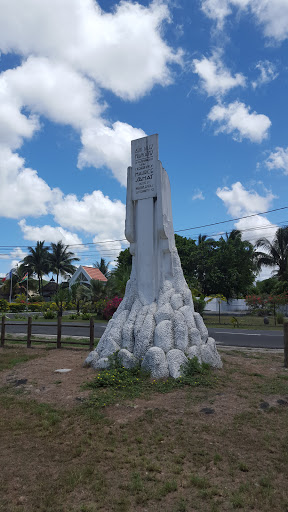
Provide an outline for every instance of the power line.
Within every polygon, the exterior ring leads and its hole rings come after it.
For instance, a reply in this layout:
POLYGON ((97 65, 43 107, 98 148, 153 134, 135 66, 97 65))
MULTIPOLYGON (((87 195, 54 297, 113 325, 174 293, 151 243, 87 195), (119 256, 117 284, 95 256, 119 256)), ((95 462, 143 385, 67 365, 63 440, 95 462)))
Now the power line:
MULTIPOLYGON (((284 207, 282 207, 253 214, 240 217, 203 225, 177 230, 173 232, 177 233, 197 229, 201 229, 205 227, 208 227, 236 221, 257 216, 263 215, 274 212, 283 210, 288 209, 288 205, 284 207)), ((99 241, 92 242, 73 244, 67 244, 67 247, 82 247, 100 244, 114 243, 119 242, 127 242, 126 238, 122 239, 99 241)), ((0 250, 5 249, 23 248, 27 249, 31 245, 0 245, 0 250)), ((258 227, 254 229, 262 229, 262 227, 258 227)), ((48 245, 43 247, 49 247, 48 245)), ((107 250, 113 250, 112 248, 107 250)), ((246 231, 244 230, 238 230, 241 231, 246 231)), ((35 245, 31 247, 36 247, 35 245)))
POLYGON ((288 209, 288 206, 284 206, 286 207, 283 207, 258 213, 240 217, 223 221, 198 226, 194 227, 187 228, 175 231, 176 233, 190 230, 199 229, 204 227, 208 227, 212 226, 226 223, 248 218, 269 213, 286 209, 288 209))

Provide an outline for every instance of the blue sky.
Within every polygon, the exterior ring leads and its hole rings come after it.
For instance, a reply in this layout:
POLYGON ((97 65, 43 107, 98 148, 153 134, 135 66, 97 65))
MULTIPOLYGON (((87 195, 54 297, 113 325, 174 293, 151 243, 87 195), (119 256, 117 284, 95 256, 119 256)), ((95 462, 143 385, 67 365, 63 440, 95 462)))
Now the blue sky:
POLYGON ((253 242, 262 235, 272 239, 278 226, 288 224, 288 209, 260 216, 256 213, 287 207, 288 151, 287 108, 288 65, 288 0, 187 0, 123 2, 108 0, 0 0, 0 207, 1 225, 0 274, 4 275, 25 256, 28 247, 43 239, 48 244, 62 240, 81 258, 81 264, 91 265, 101 258, 113 261, 126 242, 106 242, 124 239, 126 169, 130 162, 130 143, 132 139, 155 133, 159 134, 160 158, 169 175, 171 184, 174 227, 176 231, 249 215, 255 216, 235 222, 180 232, 185 236, 197 237, 199 233, 212 236, 236 228, 243 230, 243 237, 253 242))

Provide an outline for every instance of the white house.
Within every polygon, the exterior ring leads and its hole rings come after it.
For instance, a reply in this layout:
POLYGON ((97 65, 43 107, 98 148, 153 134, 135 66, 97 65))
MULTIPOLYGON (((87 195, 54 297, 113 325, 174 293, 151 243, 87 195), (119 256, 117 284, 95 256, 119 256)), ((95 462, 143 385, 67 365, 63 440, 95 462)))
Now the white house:
POLYGON ((106 283, 107 279, 99 269, 97 268, 86 266, 79 266, 78 268, 69 281, 69 287, 70 289, 72 285, 76 283, 84 284, 89 286, 91 279, 101 281, 106 283))

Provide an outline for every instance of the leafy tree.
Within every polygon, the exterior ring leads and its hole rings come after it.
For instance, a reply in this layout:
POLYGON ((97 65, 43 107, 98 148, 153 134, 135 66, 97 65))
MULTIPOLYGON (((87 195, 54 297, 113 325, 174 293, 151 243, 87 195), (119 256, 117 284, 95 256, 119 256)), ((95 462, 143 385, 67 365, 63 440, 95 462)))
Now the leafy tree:
POLYGON ((256 254, 257 259, 257 263, 259 270, 263 266, 274 267, 278 267, 274 273, 280 281, 288 281, 288 226, 279 228, 276 232, 275 237, 272 243, 266 238, 261 238, 256 242, 255 247, 264 249, 264 251, 257 251, 256 254))
POLYGON ((248 292, 249 295, 255 294, 254 295, 270 294, 274 292, 275 288, 279 282, 277 278, 275 277, 270 277, 272 278, 265 279, 261 281, 256 281, 256 284, 253 286, 251 288, 248 292))
POLYGON ((96 302, 104 298, 106 294, 106 283, 97 280, 91 279, 90 284, 90 290, 89 288, 90 294, 90 299, 92 302, 96 302))
POLYGON ((99 269, 106 278, 108 278, 110 273, 109 270, 109 266, 110 262, 106 263, 105 259, 103 258, 101 258, 100 262, 97 262, 93 265, 94 267, 99 269))
POLYGON ((72 295, 70 290, 68 289, 60 288, 57 292, 53 297, 52 299, 56 304, 58 311, 58 316, 62 318, 63 310, 65 309, 65 305, 70 302, 71 302, 71 299, 72 295))
POLYGON ((191 289, 195 288, 205 296, 219 294, 229 298, 240 296, 246 293, 253 283, 256 270, 254 258, 254 250, 252 244, 242 240, 240 231, 234 230, 217 241, 200 234, 196 243, 190 239, 175 235, 176 244, 180 258, 185 278, 191 289))
POLYGON ((130 277, 131 272, 131 268, 129 267, 122 267, 121 270, 117 269, 112 273, 110 278, 107 284, 108 284, 109 295, 112 296, 116 294, 122 297, 124 296, 127 283, 130 277))
POLYGON ((132 268, 132 256, 129 249, 128 248, 120 252, 117 258, 117 262, 116 267, 119 271, 123 268, 132 268))
POLYGON ((247 241, 242 241, 241 232, 237 230, 233 230, 228 236, 226 233, 226 239, 222 236, 217 243, 217 248, 213 253, 211 271, 208 276, 205 293, 210 295, 215 294, 221 294, 228 299, 245 295, 253 283, 255 278, 256 268, 253 245, 247 241))
POLYGON ((44 246, 45 241, 37 241, 36 247, 28 247, 29 254, 23 259, 23 263, 26 268, 30 274, 36 273, 38 280, 38 287, 39 295, 43 294, 42 293, 43 283, 43 275, 47 274, 50 270, 49 248, 44 246))
POLYGON ((57 242, 59 243, 51 243, 51 252, 49 255, 50 271, 56 275, 57 290, 58 289, 59 275, 63 277, 70 276, 76 271, 76 267, 72 263, 79 260, 78 256, 77 258, 74 253, 68 250, 68 246, 64 245, 62 241, 57 242))
POLYGON ((106 285, 106 292, 108 296, 112 298, 117 294, 123 297, 124 295, 127 282, 129 280, 132 268, 132 256, 130 253, 129 249, 125 249, 118 254, 116 266, 110 273, 108 281, 106 285))
POLYGON ((196 256, 196 271, 197 279, 204 294, 204 295, 208 295, 209 291, 209 279, 211 275, 213 270, 214 260, 214 252, 217 247, 217 244, 213 238, 209 238, 205 235, 199 234, 198 239, 197 249, 196 256))
POLYGON ((79 314, 81 303, 85 302, 90 299, 91 292, 90 291, 88 287, 78 282, 79 283, 74 283, 71 287, 71 295, 72 303, 73 301, 76 305, 76 309, 78 314, 79 314))
POLYGON ((188 284, 191 288, 200 288, 200 284, 197 279, 197 259, 196 255, 197 251, 197 247, 195 241, 190 238, 183 237, 175 233, 175 241, 177 249, 181 262, 183 272, 186 280, 188 284))

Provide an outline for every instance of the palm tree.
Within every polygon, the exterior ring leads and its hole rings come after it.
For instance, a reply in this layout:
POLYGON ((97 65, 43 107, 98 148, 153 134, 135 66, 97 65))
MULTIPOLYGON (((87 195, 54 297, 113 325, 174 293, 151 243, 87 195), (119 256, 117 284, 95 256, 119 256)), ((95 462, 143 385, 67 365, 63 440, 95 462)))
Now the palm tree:
POLYGON ((263 266, 267 266, 272 267, 276 266, 279 269, 274 271, 279 280, 284 281, 288 279, 288 226, 283 227, 278 229, 275 234, 275 237, 272 243, 265 237, 258 239, 255 245, 256 248, 263 248, 265 251, 257 251, 255 254, 257 261, 257 265, 259 269, 263 266))
POLYGON ((91 295, 91 293, 88 287, 77 282, 78 283, 74 283, 71 287, 71 295, 72 301, 76 304, 77 314, 79 314, 80 308, 81 303, 84 302, 88 301, 91 295))
POLYGON ((47 274, 50 270, 49 252, 49 248, 44 246, 45 241, 37 241, 36 247, 28 247, 29 254, 23 259, 23 264, 27 269, 29 273, 36 273, 38 280, 38 287, 39 295, 41 295, 43 285, 42 281, 43 275, 47 274))
POLYGON ((106 262, 104 258, 101 258, 100 262, 96 262, 93 266, 95 267, 93 268, 98 268, 107 279, 110 273, 109 270, 109 266, 110 262, 106 263, 106 262))
POLYGON ((242 234, 240 230, 234 229, 229 233, 226 232, 226 241, 234 241, 238 240, 238 241, 242 242, 242 234))
POLYGON ((208 235, 203 235, 199 234, 198 237, 198 246, 204 243, 209 244, 215 241, 213 240, 215 239, 208 237, 206 236, 208 235))
POLYGON ((71 276, 76 271, 76 267, 71 263, 75 261, 79 261, 79 258, 75 257, 74 253, 68 251, 68 245, 65 246, 61 240, 57 243, 51 243, 51 252, 49 256, 50 266, 50 271, 56 275, 57 288, 58 290, 59 274, 63 277, 67 276, 67 275, 71 276))
POLYGON ((90 284, 90 294, 91 300, 92 302, 96 302, 100 300, 101 299, 105 298, 106 292, 105 293, 106 283, 97 280, 91 279, 90 284))

